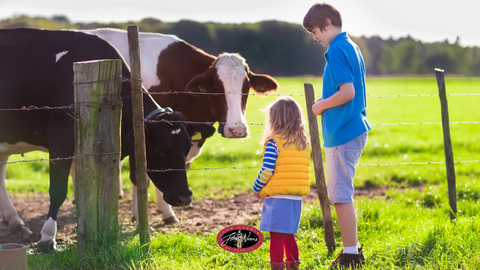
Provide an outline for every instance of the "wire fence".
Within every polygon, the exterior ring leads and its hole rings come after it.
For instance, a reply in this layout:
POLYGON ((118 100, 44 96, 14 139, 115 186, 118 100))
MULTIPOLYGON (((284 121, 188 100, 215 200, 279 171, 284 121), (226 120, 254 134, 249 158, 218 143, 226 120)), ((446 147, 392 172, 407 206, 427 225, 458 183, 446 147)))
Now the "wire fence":
MULTIPOLYGON (((73 110, 76 105, 87 106, 114 106, 122 103, 111 103, 95 102, 93 103, 78 103, 62 106, 23 106, 22 108, 0 109, 0 112, 11 111, 25 111, 27 112, 35 110, 73 110)), ((143 91, 144 94, 157 95, 187 94, 200 95, 237 95, 260 96, 264 97, 269 96, 278 96, 305 97, 305 94, 258 94, 226 92, 226 93, 183 92, 151 92, 143 91)), ((82 155, 59 158, 46 159, 44 158, 30 160, 26 160, 7 162, 0 162, 0 165, 35 162, 44 162, 46 161, 54 163, 57 161, 68 160, 72 160, 78 157, 93 156, 116 155, 121 154, 119 153, 106 153, 98 155, 82 155)), ((178 122, 194 124, 202 124, 213 125, 217 123, 221 125, 239 125, 262 126, 267 125, 264 123, 246 123, 216 122, 181 121, 151 120, 142 119, 143 121, 152 123, 159 122, 178 123, 178 122)), ((224 169, 235 170, 259 169, 262 167, 240 167, 232 166, 230 167, 202 168, 171 169, 157 170, 147 170, 147 172, 164 173, 162 172, 177 171, 222 170, 224 169)), ((412 165, 442 165, 446 162, 400 162, 398 163, 372 164, 356 164, 359 166, 367 166, 380 167, 389 166, 412 165)), ((443 122, 407 122, 405 123, 371 123, 372 126, 398 126, 421 125, 441 125, 443 122)), ((368 94, 367 97, 378 98, 411 97, 438 97, 438 94, 412 94, 390 95, 377 96, 368 94)), ((480 93, 458 93, 456 94, 449 94, 446 96, 479 96, 480 93)), ((450 122, 450 124, 480 124, 480 121, 465 121, 463 122, 450 122)), ((467 161, 455 161, 456 164, 476 163, 480 163, 480 160, 471 160, 467 161)), ((122 79, 122 81, 130 81, 134 79, 119 77, 114 79, 122 79)), ((89 84, 94 82, 85 82, 89 84)))
MULTIPOLYGON (((252 93, 246 93, 228 92, 220 93, 198 92, 187 91, 177 92, 172 91, 160 92, 153 92, 143 91, 144 94, 157 95, 186 95, 184 94, 193 95, 207 95, 214 96, 229 95, 252 96, 260 96, 264 97, 273 96, 279 96, 302 97, 306 96, 303 94, 297 94, 275 93, 260 94, 252 93)), ((368 97, 377 98, 381 98, 404 97, 439 97, 439 94, 408 94, 386 95, 382 95, 382 96, 367 94, 368 97)), ((480 95, 480 93, 458 93, 454 94, 447 94, 447 96, 476 96, 480 95)))

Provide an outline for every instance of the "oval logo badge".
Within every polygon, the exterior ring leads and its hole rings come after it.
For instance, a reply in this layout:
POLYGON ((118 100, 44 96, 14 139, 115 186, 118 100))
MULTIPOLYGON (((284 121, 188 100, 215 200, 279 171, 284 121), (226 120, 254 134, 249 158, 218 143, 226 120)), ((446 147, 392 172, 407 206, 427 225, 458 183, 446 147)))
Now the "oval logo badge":
POLYGON ((263 241, 263 235, 260 231, 253 227, 245 225, 235 225, 224 228, 220 231, 217 236, 217 242, 220 247, 228 251, 236 253, 243 253, 250 252, 258 248, 262 245, 263 241))

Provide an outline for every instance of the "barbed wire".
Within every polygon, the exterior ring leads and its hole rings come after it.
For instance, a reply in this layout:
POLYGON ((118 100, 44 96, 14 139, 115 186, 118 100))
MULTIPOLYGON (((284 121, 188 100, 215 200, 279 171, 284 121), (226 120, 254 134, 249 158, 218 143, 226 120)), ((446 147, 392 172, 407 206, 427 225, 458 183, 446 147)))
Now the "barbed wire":
MULTIPOLYGON (((378 98, 382 98, 401 97, 439 97, 439 94, 407 94, 391 95, 387 95, 379 96, 375 95, 367 94, 368 97, 378 98)), ((480 95, 480 93, 460 93, 456 94, 448 94, 445 96, 475 96, 480 95)))
POLYGON ((94 81, 78 82, 71 82, 74 84, 91 84, 101 82, 106 82, 108 81, 121 79, 122 82, 126 82, 137 81, 143 82, 143 78, 135 78, 117 77, 109 77, 111 78, 107 78, 99 80, 94 81))
MULTIPOLYGON (((407 165, 440 165, 447 164, 444 162, 404 162, 402 163, 398 163, 378 164, 371 164, 367 163, 363 164, 357 164, 357 166, 373 166, 377 167, 388 166, 407 165)), ((459 164, 476 163, 480 162, 480 160, 471 160, 469 161, 454 161, 454 163, 459 164)))
MULTIPOLYGON (((415 123, 371 123, 372 126, 383 126, 390 125, 388 126, 395 125, 440 125, 443 123, 441 122, 419 122, 415 123)), ((449 124, 480 124, 480 121, 472 121, 470 122, 449 122, 449 124)))
MULTIPOLYGON (((210 168, 212 167, 200 168, 194 168, 176 169, 172 168, 160 170, 149 170, 151 169, 136 171, 137 172, 149 172, 160 173, 176 171, 197 171, 218 170, 229 169, 238 170, 257 169, 261 169, 261 167, 243 167, 232 166, 228 167, 218 167, 210 168)), ((63 158, 46 159, 42 158, 31 160, 27 160, 8 162, 0 162, 0 165, 5 164, 12 164, 21 163, 36 162, 53 161, 72 160, 76 158, 90 156, 97 156, 99 157, 107 155, 118 155, 122 152, 109 152, 111 153, 93 154, 88 154, 63 158)), ((357 164, 357 166, 372 166, 379 167, 386 166, 409 165, 438 165, 445 164, 445 162, 400 162, 398 163, 375 164, 367 163, 361 164, 357 164)), ((478 163, 480 162, 480 160, 470 160, 466 161, 453 161, 457 164, 478 163)))
MULTIPOLYGON (((197 168, 175 169, 152 170, 149 169, 136 172, 145 172, 162 173, 176 171, 197 171, 220 170, 227 169, 232 170, 236 170, 257 169, 261 169, 261 167, 239 167, 234 166, 230 167, 222 167, 208 168, 210 167, 204 168, 197 168)), ((376 164, 371 164, 367 163, 363 164, 357 164, 357 166, 373 166, 378 167, 387 166, 410 165, 441 165, 446 163, 444 162, 405 162, 403 163, 398 163, 376 164)), ((453 162, 459 164, 474 163, 479 163, 480 160, 471 160, 469 161, 455 161, 453 162)))
MULTIPOLYGON (((0 109, 0 111, 24 111, 41 110, 74 109, 76 105, 91 107, 98 107, 109 106, 122 105, 122 102, 113 102, 109 103, 101 102, 85 102, 83 103, 77 103, 69 105, 55 107, 45 106, 38 107, 36 106, 23 107, 18 109, 0 109)), ((265 126, 265 123, 245 123, 231 122, 209 121, 167 121, 163 119, 159 120, 150 120, 140 119, 146 122, 152 123, 163 122, 175 123, 198 124, 202 124, 213 125, 216 123, 224 125, 240 125, 261 126, 265 126)), ((439 125, 443 122, 413 122, 411 123, 371 123, 372 126, 381 126, 404 125, 439 125)), ((451 124, 480 124, 480 121, 463 121, 461 122, 448 122, 451 124)))
POLYGON ((88 107, 103 107, 108 106, 123 105, 123 103, 121 102, 80 102, 72 104, 61 106, 39 106, 41 107, 31 105, 27 107, 23 106, 22 108, 14 109, 0 109, 0 113, 2 111, 23 111, 44 110, 57 110, 74 109, 76 105, 78 105, 88 107))
MULTIPOLYGON (((243 123, 233 122, 207 121, 203 122, 199 121, 168 121, 163 119, 159 120, 147 120, 141 119, 145 122, 153 123, 164 122, 175 123, 198 124, 204 124, 213 125, 216 123, 223 125, 248 125, 253 126, 255 125, 264 126, 267 124, 263 123, 243 123)), ((370 125, 375 126, 381 126, 402 125, 439 125, 443 123, 441 122, 413 122, 411 123, 370 123, 370 125)), ((449 122, 449 124, 480 124, 480 121, 471 121, 469 122, 449 122)))
POLYGON ((121 152, 108 152, 110 153, 92 154, 88 154, 73 156, 62 158, 58 157, 58 158, 49 159, 39 158, 40 159, 26 160, 17 161, 7 162, 0 162, 0 165, 7 164, 27 163, 32 162, 42 162, 46 161, 51 162, 68 160, 72 160, 76 158, 93 156, 100 157, 108 155, 121 155, 121 152))
POLYGON ((202 95, 211 95, 215 96, 226 95, 230 95, 251 96, 260 96, 264 97, 269 96, 299 96, 301 97, 306 95, 300 94, 276 93, 259 94, 255 93, 247 93, 225 92, 221 93, 199 92, 183 91, 179 92, 174 91, 160 92, 153 92, 143 91, 144 94, 157 95, 174 95, 181 94, 202 95))
MULTIPOLYGON (((122 102, 105 103, 105 102, 87 102, 82 103, 78 103, 62 106, 24 106, 18 109, 0 109, 0 111, 21 111, 74 109, 76 105, 87 106, 113 106, 122 104, 122 102)), ((268 96, 306 96, 301 94, 259 94, 237 93, 232 92, 220 93, 186 92, 151 92, 141 91, 145 94, 160 95, 179 94, 222 95, 232 94, 237 95, 268 96)), ((66 160, 72 160, 79 157, 94 156, 101 156, 113 154, 117 155, 121 152, 116 152, 114 153, 107 153, 92 155, 85 154, 87 155, 74 156, 63 158, 45 159, 43 158, 31 160, 27 160, 8 162, 0 162, 0 165, 5 164, 10 164, 34 162, 42 162, 47 161, 52 162, 66 160)), ((200 170, 238 169, 259 169, 262 167, 219 167, 217 168, 183 169, 148 170, 146 171, 149 172, 189 171, 200 170)), ((358 164, 358 166, 378 166, 415 165, 444 164, 446 162, 410 162, 406 163, 374 164, 358 164)), ((371 126, 413 125, 438 125, 443 123, 441 122, 418 122, 416 123, 372 123, 371 126)), ((123 82, 136 80, 143 81, 142 78, 113 77, 96 81, 82 82, 72 82, 75 84, 88 84, 112 80, 121 79, 123 82)), ((366 96, 377 98, 400 97, 438 97, 438 94, 426 95, 421 94, 417 95, 407 94, 401 95, 388 95, 382 96, 368 95, 366 96)), ((149 120, 141 119, 147 122, 166 122, 170 124, 175 122, 190 123, 200 123, 213 125, 218 122, 177 121, 155 120, 149 120)), ((219 122, 219 124, 228 125, 258 125, 263 126, 267 124, 263 123, 241 123, 219 122)), ((473 93, 461 94, 449 94, 446 96, 473 96, 480 95, 480 93, 473 93)), ((450 124, 480 124, 480 121, 471 121, 469 122, 450 122, 450 124)), ((475 160, 471 161, 455 161, 455 163, 469 163, 480 162, 480 160, 475 160)))
MULTIPOLYGON (((221 93, 199 92, 184 91, 178 92, 174 91, 160 92, 153 92, 143 91, 144 94, 157 95, 178 95, 182 94, 199 95, 211 95, 215 96, 226 95, 254 96, 260 96, 264 97, 271 96, 289 96, 294 97, 292 96, 304 97, 304 94, 299 94, 277 93, 260 94, 254 93, 245 93, 227 92, 221 93)), ((377 95, 367 94, 368 97, 379 98, 403 97, 438 97, 438 94, 409 94, 387 95, 379 96, 377 95)), ((447 96, 473 96, 480 95, 480 93, 460 93, 456 94, 447 94, 447 96)))
POLYGON ((14 109, 16 108, 8 109, 0 109, 0 111, 22 111, 41 110, 47 110, 66 109, 74 109, 74 105, 58 106, 54 107, 46 106, 36 107, 38 106, 29 106, 28 107, 24 106, 21 108, 14 109))

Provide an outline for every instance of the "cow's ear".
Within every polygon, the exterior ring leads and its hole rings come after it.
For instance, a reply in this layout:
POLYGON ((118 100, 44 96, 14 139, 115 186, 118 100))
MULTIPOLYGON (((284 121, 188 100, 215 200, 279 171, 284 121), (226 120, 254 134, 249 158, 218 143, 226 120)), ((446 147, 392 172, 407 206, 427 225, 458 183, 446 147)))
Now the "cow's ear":
MULTIPOLYGON (((127 137, 129 142, 133 144, 135 143, 134 135, 134 131, 133 129, 129 131, 127 137)), ((144 133, 145 135, 148 134, 148 126, 151 124, 147 122, 145 122, 144 127, 144 133)))
POLYGON ((192 140, 193 141, 197 141, 205 139, 211 137, 215 132, 215 127, 211 125, 194 123, 188 123, 190 124, 186 124, 186 128, 192 140))
POLYGON ((201 93, 205 93, 209 92, 210 89, 212 89, 213 81, 212 70, 214 70, 210 67, 205 73, 201 74, 198 75, 191 79, 189 83, 187 84, 186 89, 187 92, 201 93))
POLYGON ((249 79, 250 83, 251 86, 256 93, 264 94, 276 92, 279 88, 279 86, 275 79, 268 75, 260 74, 256 74, 250 71, 247 66, 247 75, 249 79))
POLYGON ((127 137, 129 142, 133 144, 134 144, 134 133, 133 129, 128 133, 127 137))

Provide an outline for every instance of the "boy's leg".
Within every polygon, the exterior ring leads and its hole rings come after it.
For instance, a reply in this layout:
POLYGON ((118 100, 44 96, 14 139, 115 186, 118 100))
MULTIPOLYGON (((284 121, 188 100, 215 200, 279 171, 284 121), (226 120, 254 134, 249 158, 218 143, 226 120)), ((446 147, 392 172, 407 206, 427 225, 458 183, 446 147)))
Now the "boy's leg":
POLYGON ((329 147, 325 148, 327 165, 327 187, 329 196, 331 201, 335 206, 345 253, 358 254, 357 244, 358 244, 357 226, 355 210, 353 203, 353 196, 354 190, 353 183, 353 179, 355 175, 355 167, 365 146, 368 134, 364 133, 346 144, 335 147, 329 147))
POLYGON ((285 234, 284 244, 285 250, 286 260, 289 261, 298 261, 299 257, 299 254, 298 245, 296 241, 295 236, 294 234, 285 234))
POLYGON ((274 232, 270 232, 270 261, 273 262, 284 262, 284 246, 285 236, 286 234, 274 232))
POLYGON ((335 208, 336 212, 343 243, 345 253, 358 254, 357 247, 358 240, 357 229, 357 225, 355 209, 353 203, 336 203, 335 208), (346 250, 346 248, 349 248, 352 247, 352 251, 346 250))

